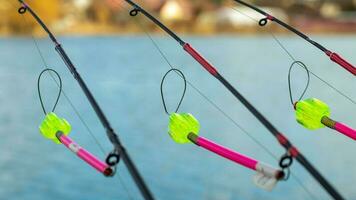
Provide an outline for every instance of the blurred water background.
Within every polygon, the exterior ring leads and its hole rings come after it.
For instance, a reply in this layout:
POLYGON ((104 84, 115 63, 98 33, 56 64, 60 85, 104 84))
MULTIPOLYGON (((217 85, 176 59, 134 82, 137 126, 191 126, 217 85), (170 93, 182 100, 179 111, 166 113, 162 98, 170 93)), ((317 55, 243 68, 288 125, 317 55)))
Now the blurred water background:
MULTIPOLYGON (((295 176, 286 182, 281 182, 271 193, 256 188, 252 182, 253 172, 192 145, 177 145, 167 135, 168 116, 164 114, 159 90, 161 78, 169 67, 145 35, 113 37, 72 37, 60 38, 65 48, 105 112, 157 199, 179 200, 184 199, 217 199, 222 200, 285 199, 296 200, 313 198, 299 185, 298 181, 317 199, 326 199, 330 198, 302 166, 295 162, 291 169, 295 176)), ((38 127, 44 116, 40 107, 36 84, 38 75, 45 66, 35 47, 32 38, 0 39, 0 187, 0 199, 21 200, 71 199, 84 200, 109 199, 142 199, 122 162, 115 178, 105 178, 77 158, 68 150, 45 139, 39 134, 38 127)), ((307 130, 296 123, 288 95, 287 74, 291 61, 270 36, 221 35, 208 37, 184 37, 205 55, 234 86, 239 90, 289 138, 336 188, 348 199, 356 199, 354 184, 356 176, 355 142, 329 129, 323 129, 313 132, 307 130)), ((190 81, 234 120, 278 157, 285 153, 268 131, 216 80, 207 73, 170 38, 159 36, 152 37, 175 67, 181 69, 190 81)), ((201 135, 240 152, 276 166, 278 162, 189 86, 180 112, 191 112, 201 121, 201 135)), ((355 78, 335 64, 313 47, 297 37, 278 36, 297 59, 301 60, 315 73, 356 100, 355 78)), ((59 72, 63 80, 64 90, 105 151, 110 152, 112 148, 98 119, 75 81, 54 50, 48 38, 37 40, 47 65, 59 72)), ((311 84, 306 96, 320 98, 331 106, 333 118, 355 127, 356 106, 314 77, 311 77, 311 84)), ((101 158, 105 156, 74 112, 67 100, 62 96, 56 112, 70 122, 73 128, 71 138, 101 158)), ((355 63, 356 36, 315 36, 316 40, 341 53, 355 63)), ((168 105, 171 111, 176 104, 183 88, 182 81, 172 73, 167 80, 165 88, 168 105)), ((52 79, 47 74, 41 83, 47 109, 52 106, 58 90, 52 79)), ((307 76, 302 69, 295 68, 293 76, 293 88, 296 94, 301 93, 307 76)))

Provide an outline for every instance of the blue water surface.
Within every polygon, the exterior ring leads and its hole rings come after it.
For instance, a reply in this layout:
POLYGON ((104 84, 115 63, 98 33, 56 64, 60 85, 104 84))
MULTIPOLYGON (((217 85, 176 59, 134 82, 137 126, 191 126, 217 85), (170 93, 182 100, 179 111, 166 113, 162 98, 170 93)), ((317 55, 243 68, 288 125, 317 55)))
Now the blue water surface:
MULTIPOLYGON (((192 199, 246 200, 269 199, 277 200, 330 199, 328 195, 301 165, 295 161, 291 169, 293 175, 288 181, 279 183, 271 193, 255 187, 252 181, 254 172, 219 157, 191 144, 181 145, 175 144, 167 134, 168 117, 163 110, 160 94, 160 81, 169 66, 146 36, 113 36, 109 37, 71 37, 59 38, 110 121, 156 198, 173 200, 192 199)), ((73 199, 82 200, 113 199, 143 199, 122 162, 118 168, 116 178, 105 178, 76 157, 64 147, 45 139, 39 134, 38 127, 44 116, 39 103, 36 84, 39 73, 47 66, 59 72, 63 80, 64 91, 70 102, 63 95, 56 110, 57 114, 67 119, 72 125, 71 137, 80 144, 103 159, 113 149, 104 130, 81 90, 47 38, 36 40, 42 56, 43 61, 31 38, 2 38, 0 45, 0 199, 23 200, 73 199), (79 118, 84 120, 92 135, 88 130, 79 118), (80 116, 72 109, 71 102, 80 116)), ((296 123, 288 92, 287 77, 289 67, 292 61, 270 36, 237 36, 184 37, 215 65, 222 74, 282 132, 289 138, 321 173, 348 199, 356 199, 355 181, 356 177, 356 142, 327 128, 311 132, 296 123)), ((200 90, 206 97, 202 96, 190 86, 179 112, 192 112, 201 122, 201 135, 273 166, 278 166, 278 159, 285 152, 267 130, 215 79, 206 72, 169 37, 155 36, 155 40, 173 66, 182 70, 191 84, 200 90), (273 157, 251 138, 252 136, 272 153, 273 157), (247 131, 249 135, 245 134, 235 123, 247 131), (211 100, 217 107, 212 106, 211 100)), ((288 36, 280 36, 281 41, 297 60, 301 60, 316 74, 350 97, 356 99, 355 78, 332 62, 322 53, 299 38, 288 36)), ((305 97, 316 97, 330 104, 333 118, 356 127, 356 106, 312 75, 309 89, 305 97)), ((356 36, 316 36, 316 40, 341 53, 355 64, 356 36)), ((164 87, 169 109, 173 112, 183 89, 182 81, 172 73, 167 79, 164 87)), ((53 80, 46 74, 41 83, 46 109, 51 109, 58 90, 53 80)), ((307 77, 302 69, 295 67, 292 80, 295 98, 302 92, 307 77)))

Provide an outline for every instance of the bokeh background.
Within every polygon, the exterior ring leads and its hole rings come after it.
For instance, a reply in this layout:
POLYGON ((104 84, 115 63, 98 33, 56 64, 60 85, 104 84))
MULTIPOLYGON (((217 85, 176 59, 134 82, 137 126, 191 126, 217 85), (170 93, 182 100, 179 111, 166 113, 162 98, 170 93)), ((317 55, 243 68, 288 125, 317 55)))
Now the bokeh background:
MULTIPOLYGON (((180 111, 194 114, 201 123, 201 135, 233 149, 274 166, 278 166, 278 158, 285 153, 273 137, 222 85, 207 73, 168 36, 148 20, 140 15, 133 18, 129 14, 131 7, 121 0, 29 0, 28 2, 58 38, 75 64, 105 112, 156 198, 177 200, 186 199, 251 200, 256 199, 331 199, 303 167, 295 162, 291 169, 293 175, 288 181, 279 183, 271 193, 255 187, 252 181, 253 172, 192 145, 177 145, 167 135, 168 116, 164 113, 160 93, 161 77, 171 68, 159 52, 161 51, 173 67, 182 70, 190 83, 180 111)), ((285 134, 337 189, 348 199, 356 199, 354 184, 356 176, 355 142, 329 129, 308 131, 296 123, 292 106, 289 101, 287 78, 289 67, 293 61, 278 43, 283 45, 294 58, 304 62, 313 74, 305 98, 316 97, 328 103, 334 118, 356 128, 355 82, 354 77, 332 62, 321 52, 295 35, 272 23, 265 27, 259 27, 256 21, 262 16, 229 0, 136 0, 144 7, 195 47, 218 68, 221 73, 285 134)), ((37 79, 40 72, 47 67, 54 69, 62 76, 65 96, 61 97, 56 113, 70 122, 73 128, 71 135, 74 140, 103 159, 112 148, 99 121, 79 87, 55 51, 53 45, 45 33, 29 14, 21 16, 16 12, 20 4, 14 0, 0 0, 0 119, 0 199, 32 199, 36 200, 59 199, 143 199, 122 162, 119 167, 117 177, 107 179, 88 166, 63 147, 45 139, 39 134, 38 127, 44 116, 41 109, 37 92, 37 79)), ((356 63, 355 53, 356 43, 356 0, 329 1, 325 0, 257 0, 249 1, 303 31, 325 46, 340 53, 352 63, 356 63)), ((169 109, 174 110, 183 88, 182 79, 171 73, 164 87, 169 109)), ((50 109, 59 90, 49 73, 40 82, 46 108, 50 109)), ((306 74, 302 68, 293 68, 292 85, 295 98, 301 93, 306 83, 306 74)))
MULTIPOLYGON (((32 0, 31 4, 35 10, 37 10, 50 26, 57 34, 84 34, 89 35, 127 33, 141 32, 142 30, 130 22, 130 17, 126 12, 131 7, 121 0, 54 0, 50 1, 32 0)), ((202 34, 254 32, 261 32, 256 29, 256 23, 246 18, 242 18, 234 11, 230 8, 238 6, 233 1, 215 0, 208 1, 200 0, 142 0, 138 2, 161 19, 164 22, 179 32, 202 34)), ((356 0, 299 0, 295 1, 289 0, 255 0, 249 2, 262 7, 281 19, 305 31, 318 33, 333 32, 351 33, 355 31, 356 9, 356 0)), ((32 33, 43 36, 41 28, 35 23, 22 24, 21 19, 14 10, 14 5, 17 1, 1 0, 0 10, 3 14, 0 20, 1 29, 0 33, 4 35, 32 33)), ((255 12, 245 7, 237 7, 242 11, 250 16, 258 16, 255 12)), ((156 26, 153 26, 151 22, 143 21, 148 30, 158 31, 156 26)), ((275 31, 286 31, 277 26, 275 31)))

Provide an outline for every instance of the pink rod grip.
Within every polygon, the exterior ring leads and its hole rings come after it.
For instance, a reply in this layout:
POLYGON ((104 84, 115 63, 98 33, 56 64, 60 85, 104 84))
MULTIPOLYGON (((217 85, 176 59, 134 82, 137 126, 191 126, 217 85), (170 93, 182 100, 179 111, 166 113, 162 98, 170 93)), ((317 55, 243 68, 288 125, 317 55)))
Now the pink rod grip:
POLYGON ((356 130, 353 129, 342 123, 338 122, 336 122, 334 126, 334 129, 343 134, 355 140, 356 140, 356 130))
POLYGON ((217 71, 206 59, 202 56, 188 43, 186 43, 183 47, 184 50, 186 51, 197 61, 211 74, 215 76, 216 76, 218 72, 217 71))
POLYGON ((350 63, 344 59, 339 55, 337 53, 327 52, 327 54, 330 58, 333 61, 341 66, 348 71, 354 75, 356 75, 356 68, 350 63))
POLYGON ((258 161, 241 154, 222 146, 202 137, 198 137, 196 141, 196 144, 210 151, 230 160, 244 166, 253 170, 256 170, 256 167, 258 163, 258 161))
POLYGON ((110 175, 108 173, 110 168, 109 167, 107 164, 101 161, 94 156, 90 153, 81 147, 71 140, 72 139, 68 137, 63 134, 62 134, 59 139, 65 146, 73 152, 80 158, 93 167, 100 172, 106 175, 110 175))

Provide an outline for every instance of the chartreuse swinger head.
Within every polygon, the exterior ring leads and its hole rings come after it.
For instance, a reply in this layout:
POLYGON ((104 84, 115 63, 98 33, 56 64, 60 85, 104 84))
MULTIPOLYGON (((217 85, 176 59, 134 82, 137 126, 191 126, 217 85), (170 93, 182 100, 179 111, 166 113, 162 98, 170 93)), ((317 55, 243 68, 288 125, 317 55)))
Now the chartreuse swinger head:
POLYGON ((298 101, 295 106, 296 114, 296 118, 298 123, 311 130, 313 130, 325 127, 325 126, 322 122, 323 117, 330 117, 330 109, 328 105, 320 100, 319 100, 315 98, 310 98, 312 99, 301 100, 303 101, 298 101))
POLYGON ((59 118, 55 113, 51 112, 52 113, 48 113, 45 118, 41 124, 39 128, 42 135, 46 138, 54 141, 55 143, 60 144, 62 143, 59 140, 56 135, 58 131, 61 131, 64 135, 68 135, 70 133, 71 129, 71 125, 63 118, 59 118))
POLYGON ((191 141, 188 137, 189 133, 194 133, 195 135, 199 135, 200 126, 199 122, 192 114, 188 113, 180 113, 182 114, 176 113, 174 113, 170 115, 169 120, 169 130, 168 132, 172 139, 177 143, 183 144, 186 143, 190 143, 191 141))
POLYGON ((295 106, 296 111, 296 115, 297 121, 305 127, 309 129, 313 130, 325 127, 328 127, 337 131, 355 140, 356 140, 356 130, 340 122, 335 121, 330 118, 330 110, 327 104, 317 99, 313 98, 297 102, 295 106))

